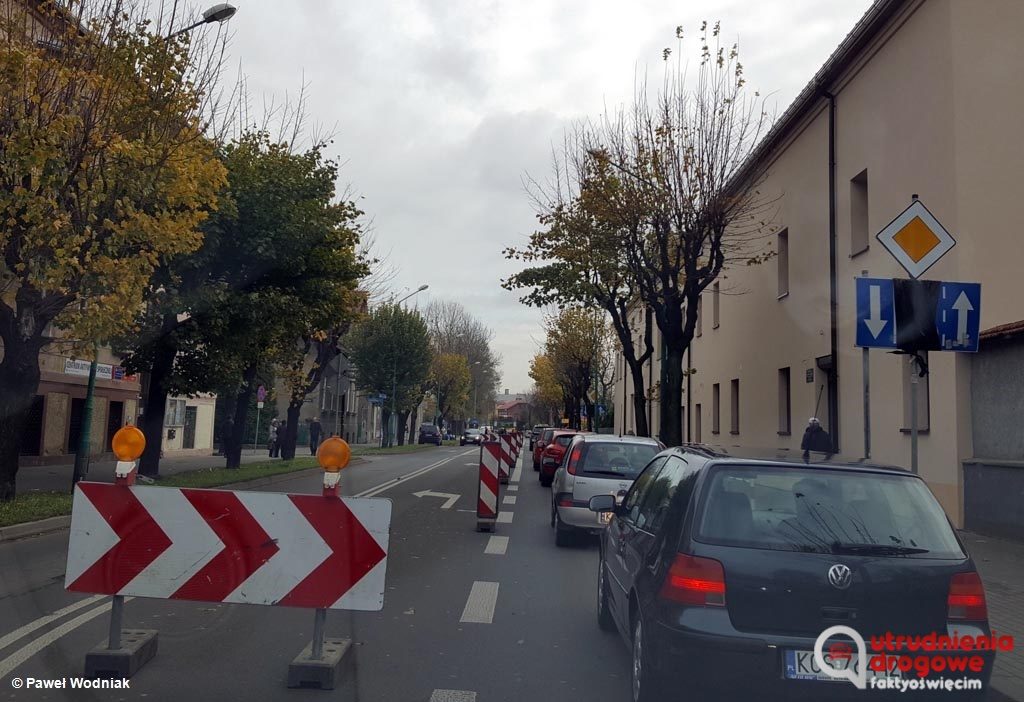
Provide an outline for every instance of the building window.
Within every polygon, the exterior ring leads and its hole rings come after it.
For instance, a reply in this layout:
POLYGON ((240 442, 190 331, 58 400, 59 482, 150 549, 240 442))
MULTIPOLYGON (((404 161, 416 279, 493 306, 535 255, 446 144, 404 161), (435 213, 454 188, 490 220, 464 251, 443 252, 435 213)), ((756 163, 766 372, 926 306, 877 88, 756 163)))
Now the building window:
POLYGON ((168 399, 167 404, 167 409, 165 417, 165 426, 183 426, 185 422, 185 413, 186 401, 183 399, 168 399))
MULTIPOLYGON (((901 363, 903 383, 903 426, 902 431, 908 434, 911 430, 911 374, 916 372, 916 364, 912 361, 913 357, 905 354, 901 359, 901 363)), ((928 431, 930 423, 929 414, 929 375, 918 377, 917 390, 918 409, 917 422, 918 431, 928 431)), ((928 361, 928 352, 920 352, 927 364, 928 361)))
POLYGON ((778 235, 778 255, 777 264, 778 280, 777 293, 779 298, 785 297, 789 292, 789 250, 788 229, 784 229, 778 235))
POLYGON ((720 324, 720 284, 716 281, 713 285, 713 328, 718 328, 720 324))
POLYGON ((851 256, 855 256, 869 249, 868 198, 868 189, 867 170, 865 169, 851 180, 850 185, 851 220, 851 256))
POLYGON ((695 435, 694 439, 696 443, 701 443, 702 441, 701 416, 702 418, 701 408, 701 404, 697 403, 695 406, 694 415, 693 414, 695 435))
POLYGON ((778 412, 779 422, 778 435, 791 435, 791 378, 790 367, 778 369, 778 412))
POLYGON ((702 295, 698 297, 697 306, 697 316, 695 326, 695 335, 699 338, 702 334, 703 302, 703 297, 702 295))
POLYGON ((731 434, 738 435, 740 430, 739 391, 739 379, 733 379, 731 382, 731 434))
POLYGON ((720 434, 720 384, 716 383, 712 386, 712 434, 720 434))

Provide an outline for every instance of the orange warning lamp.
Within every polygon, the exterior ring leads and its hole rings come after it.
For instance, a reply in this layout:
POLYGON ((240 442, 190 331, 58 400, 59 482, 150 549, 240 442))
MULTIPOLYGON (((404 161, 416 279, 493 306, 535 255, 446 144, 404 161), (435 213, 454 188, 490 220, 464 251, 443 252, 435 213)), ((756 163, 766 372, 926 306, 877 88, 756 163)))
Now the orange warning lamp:
POLYGON ((137 426, 127 425, 117 431, 111 440, 112 451, 120 461, 135 461, 141 456, 145 448, 146 442, 144 434, 137 426))
POLYGON ((316 455, 320 465, 327 473, 338 473, 349 464, 351 456, 351 450, 347 442, 339 437, 332 437, 327 439, 320 445, 316 455))

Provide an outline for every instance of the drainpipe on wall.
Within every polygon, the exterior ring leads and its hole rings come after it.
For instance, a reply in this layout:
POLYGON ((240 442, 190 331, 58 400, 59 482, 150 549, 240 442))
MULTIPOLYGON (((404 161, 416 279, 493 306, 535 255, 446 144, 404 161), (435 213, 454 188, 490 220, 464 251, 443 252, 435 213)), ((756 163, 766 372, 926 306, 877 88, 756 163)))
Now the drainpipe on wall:
POLYGON ((829 428, 835 453, 839 453, 838 380, 837 324, 837 236, 836 213, 836 159, 835 126, 836 99, 834 94, 824 91, 824 97, 829 101, 828 134, 829 195, 829 253, 830 347, 831 369, 828 375, 828 412, 829 428))

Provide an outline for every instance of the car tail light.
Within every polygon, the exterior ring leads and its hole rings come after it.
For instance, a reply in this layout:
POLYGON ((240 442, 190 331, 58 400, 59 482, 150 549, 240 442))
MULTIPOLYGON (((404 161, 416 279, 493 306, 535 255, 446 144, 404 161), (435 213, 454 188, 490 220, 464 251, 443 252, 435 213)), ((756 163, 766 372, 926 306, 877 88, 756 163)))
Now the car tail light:
POLYGON ((567 472, 572 475, 576 475, 577 464, 581 457, 582 453, 581 447, 576 447, 570 456, 570 459, 567 466, 567 472))
POLYGON ((704 606, 725 606, 726 583, 722 564, 717 560, 692 556, 685 554, 677 554, 670 568, 659 594, 659 598, 687 605, 704 606))
POLYGON ((573 507, 572 493, 563 493, 559 495, 557 501, 557 505, 561 507, 573 507))
POLYGON ((987 621, 987 604, 983 584, 978 573, 972 572, 954 574, 951 579, 948 597, 948 620, 987 621))

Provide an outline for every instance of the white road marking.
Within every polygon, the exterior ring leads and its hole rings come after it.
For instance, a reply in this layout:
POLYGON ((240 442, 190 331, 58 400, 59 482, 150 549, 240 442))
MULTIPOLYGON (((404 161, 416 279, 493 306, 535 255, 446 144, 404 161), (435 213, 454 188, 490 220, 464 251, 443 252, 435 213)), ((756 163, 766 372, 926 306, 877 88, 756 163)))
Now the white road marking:
POLYGON ((502 511, 498 513, 496 523, 512 523, 513 519, 514 513, 509 511, 502 511))
POLYGON ((429 702, 476 702, 477 697, 477 693, 473 691, 435 689, 432 693, 429 702))
POLYGON ((515 505, 517 499, 515 495, 506 495, 503 499, 503 504, 511 505, 515 505))
POLYGON ((421 498, 424 497, 439 497, 446 498, 444 503, 441 505, 441 509, 449 509, 457 502, 461 495, 457 494, 436 492, 429 490, 424 490, 422 491, 414 492, 413 495, 421 498))
POLYGON ((473 584, 460 620, 461 623, 483 623, 488 624, 492 623, 496 604, 499 586, 498 582, 476 581, 473 584))
POLYGON ((505 555, 508 547, 509 537, 505 536, 494 535, 490 536, 486 547, 484 553, 488 555, 505 555))
POLYGON ((521 467, 515 467, 512 473, 509 478, 510 483, 518 483, 521 477, 522 472, 521 467))
POLYGON ((448 458, 417 470, 400 478, 389 481, 363 491, 353 496, 355 497, 370 497, 374 496, 400 484, 426 473, 459 457, 473 452, 467 451, 452 456, 448 458))
POLYGON ((508 485, 506 488, 508 491, 513 492, 518 491, 518 485, 508 485))
POLYGON ((105 595, 96 595, 77 601, 72 604, 24 625, 0 638, 0 650, 4 649, 21 638, 38 629, 77 610, 95 603, 105 598, 105 595))
MULTIPOLYGON (((16 651, 0 662, 0 678, 5 678, 17 667, 45 648, 73 630, 97 617, 110 611, 111 606, 109 601, 74 618, 37 638, 16 651)), ((124 602, 132 601, 133 597, 124 597, 124 602)))

